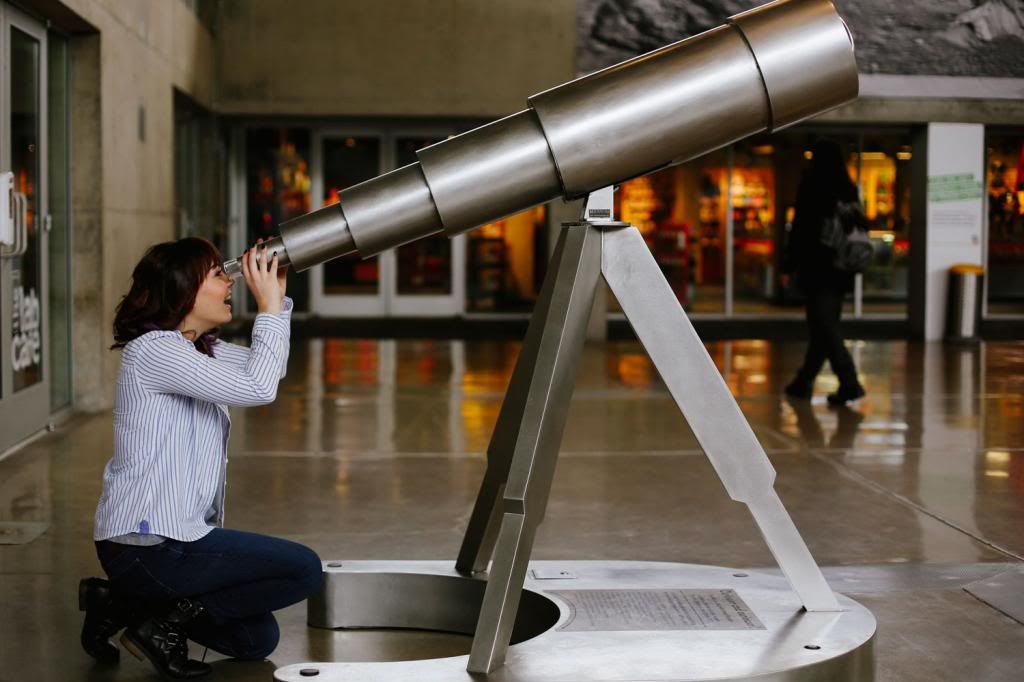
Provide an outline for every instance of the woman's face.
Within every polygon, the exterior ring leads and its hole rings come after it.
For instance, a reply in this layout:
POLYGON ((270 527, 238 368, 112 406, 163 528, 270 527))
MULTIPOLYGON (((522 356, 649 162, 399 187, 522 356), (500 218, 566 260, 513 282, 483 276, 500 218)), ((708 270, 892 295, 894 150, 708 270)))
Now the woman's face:
POLYGON ((200 327, 199 333, 224 325, 232 319, 232 313, 230 302, 232 287, 232 281, 230 277, 224 274, 220 266, 214 266, 208 273, 197 294, 193 308, 186 319, 190 319, 196 327, 200 327))

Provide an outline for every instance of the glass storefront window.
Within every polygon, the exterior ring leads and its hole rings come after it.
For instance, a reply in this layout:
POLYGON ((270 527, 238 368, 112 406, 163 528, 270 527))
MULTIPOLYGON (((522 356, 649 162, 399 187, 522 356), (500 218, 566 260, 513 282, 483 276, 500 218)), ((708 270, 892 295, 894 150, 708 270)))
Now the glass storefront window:
POLYGON ((993 130, 986 134, 987 160, 986 178, 988 223, 987 313, 997 315, 1024 315, 1024 130, 1008 131, 993 130))
MULTIPOLYGON (((439 234, 417 240, 397 248, 397 292, 401 295, 447 295, 452 292, 451 261, 452 241, 445 235, 439 234)), ((396 144, 396 155, 397 167, 402 167, 417 161, 416 151, 437 142, 439 138, 399 137, 396 144)))
MULTIPOLYGON (((861 310, 868 314, 906 314, 909 261, 911 133, 902 128, 807 125, 771 135, 763 134, 693 160, 623 183, 615 196, 617 216, 638 227, 681 305, 692 314, 801 315, 802 295, 795 286, 783 287, 781 268, 801 180, 809 165, 813 143, 818 137, 840 143, 848 162, 848 173, 859 189, 876 251, 861 280, 861 310)), ((385 272, 394 273, 394 286, 383 287, 379 260, 349 256, 324 264, 324 295, 453 296, 457 277, 465 277, 466 313, 529 312, 540 289, 549 254, 547 215, 542 206, 467 233, 464 272, 453 272, 453 248, 459 245, 440 234, 398 247, 385 272)), ((311 198, 308 166, 314 134, 310 128, 252 128, 247 135, 250 240, 274 234, 278 224, 324 203, 337 202, 340 191, 388 170, 415 162, 415 151, 442 139, 443 133, 380 130, 349 136, 344 133, 316 132, 315 140, 323 160, 323 196, 311 198)), ((990 185, 1017 171, 1020 142, 998 155, 997 164, 990 169, 990 185)), ((998 268, 1003 251, 994 248, 993 268, 998 268)), ((845 305, 848 314, 854 311, 854 294, 845 305)), ((608 309, 618 312, 617 302, 611 296, 608 309)), ((1015 233, 1000 228, 989 236, 1015 233)), ((1000 277, 994 272, 998 294, 1000 277)))
POLYGON ((906 313, 909 265, 911 163, 912 153, 909 135, 864 133, 859 156, 859 187, 866 217, 869 222, 869 234, 875 249, 873 258, 863 275, 863 311, 878 313, 906 313))
POLYGON ((733 231, 733 269, 734 313, 767 312, 775 303, 778 279, 777 256, 781 245, 777 244, 776 151, 775 141, 755 139, 735 146, 732 174, 729 182, 733 231))
MULTIPOLYGON (((725 252, 728 168, 727 153, 719 151, 689 162, 623 183, 615 195, 616 213, 620 220, 631 223, 639 229, 680 303, 690 312, 723 312, 725 296, 725 252)), ((611 297, 609 302, 611 310, 618 311, 618 303, 611 297)))
POLYGON ((468 312, 531 312, 541 287, 548 259, 547 240, 547 212, 545 206, 539 206, 481 227, 467 234, 466 305, 468 312))
MULTIPOLYGON (((381 173, 381 139, 375 136, 351 137, 324 137, 323 142, 323 168, 324 190, 323 205, 338 203, 340 191, 376 176, 381 173)), ((323 290, 325 294, 377 294, 380 285, 379 256, 364 260, 356 253, 326 262, 323 268, 324 285, 323 290)))
MULTIPOLYGON (((782 288, 781 268, 801 179, 810 161, 813 142, 820 137, 834 141, 844 147, 851 179, 859 185, 876 250, 874 259, 863 275, 863 302, 865 312, 906 313, 909 250, 910 200, 910 132, 851 131, 837 128, 807 127, 772 135, 760 135, 686 163, 623 183, 616 195, 617 216, 639 228, 681 304, 689 313, 764 314, 799 314, 803 297, 796 287, 782 288)), ((618 311, 617 303, 611 300, 609 310, 618 311)), ((845 308, 853 312, 853 295, 845 308)))
MULTIPOLYGON (((306 128, 273 128, 251 128, 246 134, 247 198, 247 245, 252 245, 260 238, 268 239, 278 234, 278 224, 309 212, 311 184, 309 171, 310 133, 306 128)), ((296 310, 306 310, 308 306, 308 277, 291 275, 289 279, 288 294, 295 302, 296 310)))

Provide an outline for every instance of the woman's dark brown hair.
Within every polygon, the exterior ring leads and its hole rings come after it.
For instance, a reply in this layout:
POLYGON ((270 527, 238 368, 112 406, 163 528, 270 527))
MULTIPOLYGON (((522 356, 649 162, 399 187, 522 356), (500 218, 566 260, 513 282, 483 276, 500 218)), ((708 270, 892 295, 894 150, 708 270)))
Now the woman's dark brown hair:
MULTIPOLYGON (((150 331, 175 329, 192 309, 199 289, 211 269, 220 266, 222 259, 218 249, 208 240, 196 237, 188 237, 176 241, 161 243, 150 248, 133 270, 131 288, 118 305, 113 325, 115 343, 110 348, 121 348, 134 339, 150 331)), ((196 349, 212 357, 218 330, 214 329, 194 340, 196 349)))

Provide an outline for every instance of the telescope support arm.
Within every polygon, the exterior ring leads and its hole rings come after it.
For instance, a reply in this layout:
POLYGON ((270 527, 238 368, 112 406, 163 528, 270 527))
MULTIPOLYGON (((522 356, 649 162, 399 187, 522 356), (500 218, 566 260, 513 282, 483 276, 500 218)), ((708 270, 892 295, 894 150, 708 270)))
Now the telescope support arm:
POLYGON ((565 223, 488 448, 488 465, 455 568, 464 574, 484 571, 493 557, 468 664, 469 672, 488 673, 502 666, 508 648, 537 528, 544 518, 595 291, 601 275, 605 279, 731 498, 746 504, 789 583, 807 611, 839 611, 840 606, 774 489, 775 471, 718 370, 668 284, 638 230, 630 224, 610 221, 565 223))

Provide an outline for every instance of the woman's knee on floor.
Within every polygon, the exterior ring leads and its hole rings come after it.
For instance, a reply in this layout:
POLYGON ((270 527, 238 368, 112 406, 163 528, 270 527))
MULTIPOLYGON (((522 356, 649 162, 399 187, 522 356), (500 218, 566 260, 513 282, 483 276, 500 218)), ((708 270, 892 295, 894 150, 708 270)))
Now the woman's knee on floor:
POLYGON ((323 568, 321 559, 312 549, 303 546, 303 551, 299 553, 296 563, 297 574, 296 576, 302 585, 307 597, 318 592, 321 588, 323 580, 323 568))
POLYGON ((217 625, 210 623, 195 628, 189 632, 189 638, 201 645, 206 646, 226 656, 240 660, 260 660, 266 658, 276 649, 280 639, 280 629, 272 612, 240 620, 217 625))
POLYGON ((243 660, 260 660, 269 656, 276 648, 280 639, 280 632, 277 620, 270 614, 263 618, 255 619, 246 624, 250 640, 249 644, 240 648, 235 658, 243 660))

